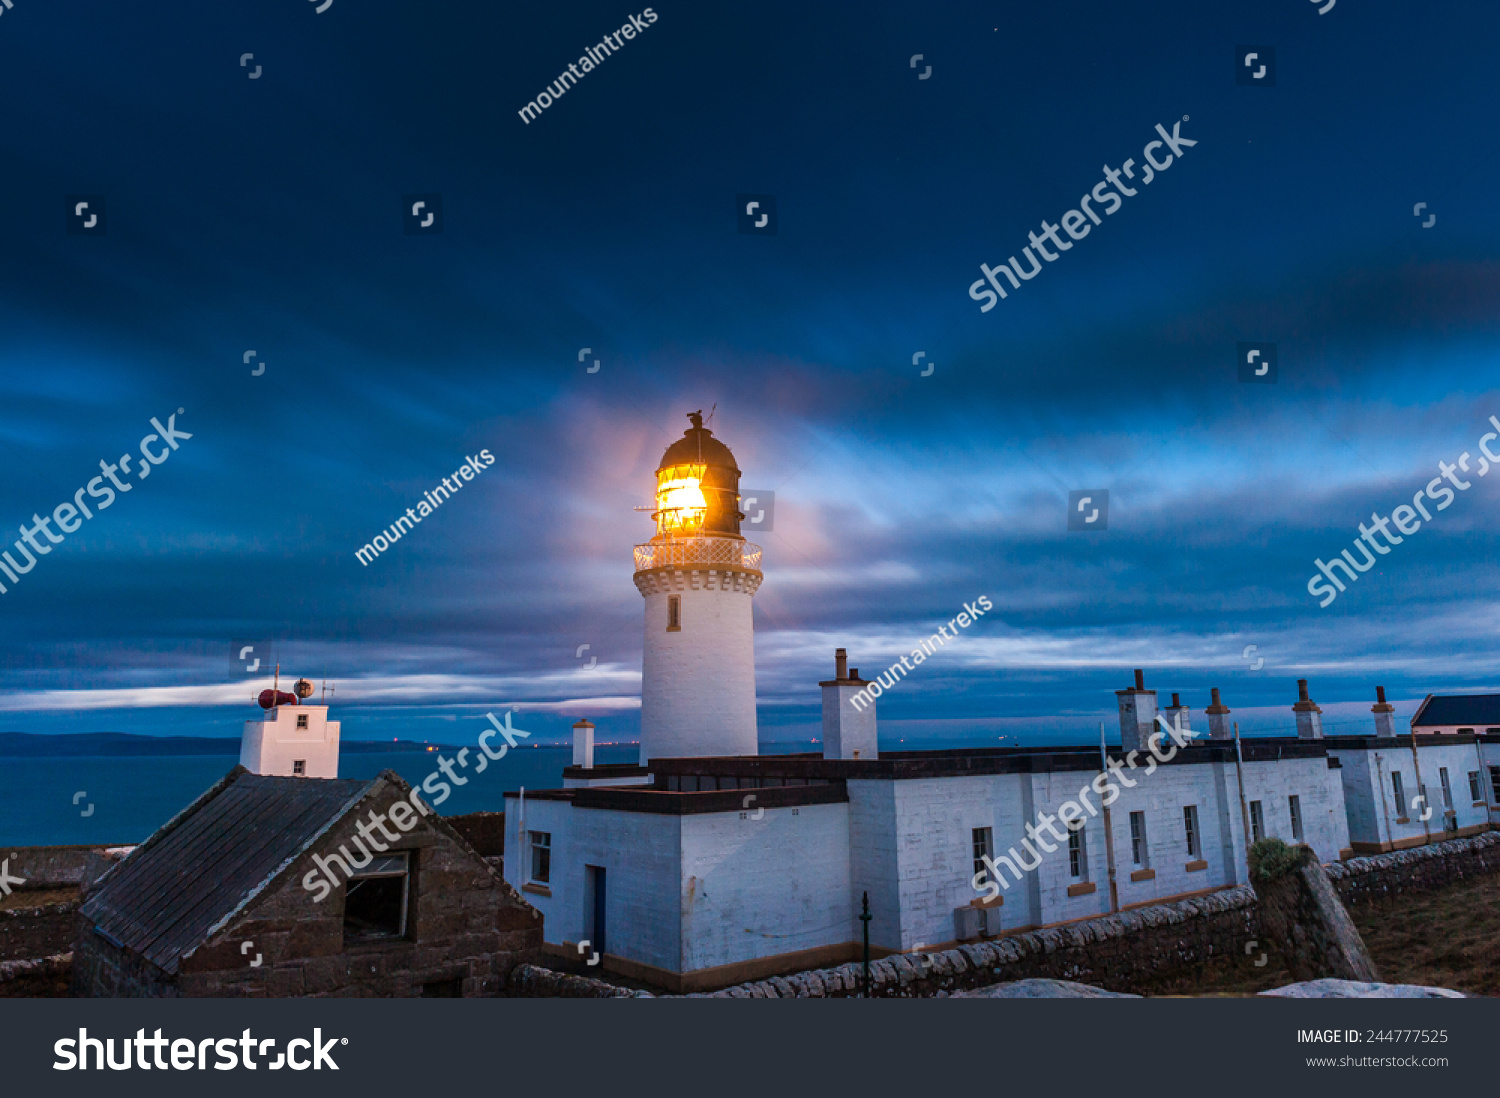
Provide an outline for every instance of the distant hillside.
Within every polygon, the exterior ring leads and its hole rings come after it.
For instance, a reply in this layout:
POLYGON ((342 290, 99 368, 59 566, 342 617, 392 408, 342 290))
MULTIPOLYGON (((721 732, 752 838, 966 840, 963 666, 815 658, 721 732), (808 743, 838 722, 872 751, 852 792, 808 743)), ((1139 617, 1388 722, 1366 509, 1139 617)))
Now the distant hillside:
MULTIPOLYGON (((0 757, 155 756, 239 755, 240 741, 238 737, 162 737, 115 733, 86 733, 62 735, 46 735, 0 732, 0 757)), ((409 741, 367 741, 345 740, 339 744, 342 753, 403 752, 425 752, 428 745, 409 741)))

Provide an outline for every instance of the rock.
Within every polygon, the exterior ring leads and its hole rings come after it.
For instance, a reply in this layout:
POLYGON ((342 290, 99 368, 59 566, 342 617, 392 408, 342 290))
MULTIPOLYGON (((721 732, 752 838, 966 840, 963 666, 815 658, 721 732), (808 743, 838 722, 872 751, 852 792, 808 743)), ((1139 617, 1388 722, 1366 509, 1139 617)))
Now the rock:
POLYGON ((997 984, 978 989, 954 992, 951 997, 962 998, 1141 998, 1139 996, 1113 992, 1089 985, 1063 980, 1034 978, 997 984))
POLYGON ((1258 994, 1268 997, 1304 998, 1467 998, 1463 993, 1448 989, 1411 985, 1353 981, 1333 978, 1324 978, 1292 984, 1258 994))
POLYGON ((1263 839, 1250 847, 1251 878, 1258 896, 1261 928, 1280 954, 1290 974, 1304 982, 1331 979, 1373 984, 1380 978, 1367 949, 1324 868, 1307 845, 1290 846, 1278 839, 1263 839))

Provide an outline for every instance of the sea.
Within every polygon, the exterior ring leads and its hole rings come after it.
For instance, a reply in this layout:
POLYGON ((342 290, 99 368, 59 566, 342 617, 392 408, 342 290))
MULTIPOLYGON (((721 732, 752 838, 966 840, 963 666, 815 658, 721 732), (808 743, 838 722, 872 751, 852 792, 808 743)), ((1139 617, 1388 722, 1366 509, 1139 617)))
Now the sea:
MULTIPOLYGON (((130 845, 142 842, 238 764, 238 740, 223 755, 0 757, 0 857, 12 847, 83 844, 130 845)), ((456 787, 437 809, 444 815, 504 810, 503 793, 520 789, 554 789, 562 786, 562 769, 572 762, 571 746, 519 745, 479 775, 469 771, 467 785, 456 787)), ((340 778, 372 778, 389 768, 415 786, 437 771, 438 752, 407 751, 399 752, 345 751, 340 758, 340 778)), ((636 762, 640 752, 637 744, 596 745, 595 764, 636 762)))

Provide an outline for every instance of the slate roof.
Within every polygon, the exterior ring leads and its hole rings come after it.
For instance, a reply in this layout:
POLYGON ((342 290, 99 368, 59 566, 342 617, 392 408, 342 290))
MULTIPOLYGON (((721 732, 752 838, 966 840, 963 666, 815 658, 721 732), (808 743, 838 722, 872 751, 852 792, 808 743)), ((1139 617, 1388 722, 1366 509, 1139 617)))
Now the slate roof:
POLYGON ((1415 727, 1456 725, 1476 728, 1476 732, 1484 732, 1486 727, 1500 727, 1500 694, 1477 695, 1432 696, 1419 709, 1413 720, 1415 727))
POLYGON ((255 775, 239 766, 118 864, 87 897, 80 913, 116 942, 140 954, 170 974, 176 974, 180 960, 217 931, 224 921, 266 886, 379 783, 400 780, 392 771, 370 780, 290 778, 255 775))

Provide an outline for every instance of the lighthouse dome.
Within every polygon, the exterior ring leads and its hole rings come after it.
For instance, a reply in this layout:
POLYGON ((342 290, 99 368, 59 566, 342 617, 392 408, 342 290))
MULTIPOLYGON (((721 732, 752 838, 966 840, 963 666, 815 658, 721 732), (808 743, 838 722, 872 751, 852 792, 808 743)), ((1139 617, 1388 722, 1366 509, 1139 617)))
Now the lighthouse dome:
POLYGON ((730 449, 704 426, 701 412, 689 413, 691 425, 682 437, 667 448, 657 470, 656 508, 657 538, 719 536, 740 538, 739 483, 740 470, 730 449))

